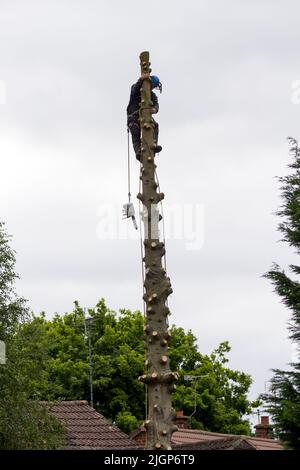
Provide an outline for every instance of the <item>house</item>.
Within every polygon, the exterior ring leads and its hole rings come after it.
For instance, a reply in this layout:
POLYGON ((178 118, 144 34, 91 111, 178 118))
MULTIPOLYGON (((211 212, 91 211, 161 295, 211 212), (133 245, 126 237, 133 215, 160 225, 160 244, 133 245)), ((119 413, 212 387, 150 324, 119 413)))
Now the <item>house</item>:
MULTIPOLYGON (((142 426, 129 436, 112 424, 83 400, 76 401, 64 401, 50 406, 50 412, 64 425, 66 433, 65 450, 140 450, 145 447, 146 431, 142 426)), ((172 436, 172 449, 182 450, 282 450, 284 446, 278 441, 270 438, 272 427, 269 423, 267 417, 262 417, 260 424, 256 426, 256 437, 240 436, 210 432, 197 429, 191 429, 191 422, 190 417, 183 416, 183 412, 177 412, 176 423, 179 429, 172 436)))
POLYGON ((50 409, 50 413, 54 416, 64 425, 66 433, 65 445, 64 449, 69 450, 101 450, 108 449, 117 450, 126 449, 131 450, 140 448, 135 441, 107 420, 99 413, 90 406, 87 401, 81 400, 76 401, 63 401, 57 404, 51 405, 50 409))
MULTIPOLYGON (((186 450, 283 450, 283 445, 277 440, 271 438, 272 432, 272 426, 269 424, 268 417, 263 416, 260 424, 256 426, 256 437, 233 435, 220 433, 216 433, 197 429, 191 429, 191 424, 190 417, 183 416, 183 412, 177 412, 176 424, 178 427, 178 431, 174 432, 172 436, 172 448, 186 450)), ((144 447, 146 439, 146 429, 142 425, 139 429, 131 433, 130 437, 139 445, 144 447)))

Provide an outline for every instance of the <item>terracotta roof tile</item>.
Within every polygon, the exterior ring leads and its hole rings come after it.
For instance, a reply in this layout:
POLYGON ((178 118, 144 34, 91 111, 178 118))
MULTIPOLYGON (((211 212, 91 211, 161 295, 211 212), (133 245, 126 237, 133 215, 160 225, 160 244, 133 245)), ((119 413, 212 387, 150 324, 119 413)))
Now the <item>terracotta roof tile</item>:
POLYGON ((76 449, 80 450, 95 449, 138 449, 137 444, 123 432, 107 420, 99 413, 88 405, 87 401, 63 401, 57 404, 51 406, 50 411, 54 416, 60 420, 65 427, 66 431, 66 440, 65 449, 76 449))
POLYGON ((192 443, 185 443, 177 444, 173 445, 173 449, 196 450, 255 450, 253 446, 252 446, 243 438, 239 436, 229 436, 229 437, 218 439, 212 439, 194 442, 192 443))
MULTIPOLYGON (((233 444, 234 439, 241 439, 246 442, 245 446, 247 447, 247 445, 256 450, 283 450, 283 446, 278 440, 245 436, 237 436, 228 434, 218 433, 214 433, 206 431, 195 429, 180 429, 172 434, 172 442, 176 445, 192 445, 198 443, 206 443, 219 441, 219 444, 221 444, 221 439, 226 440, 231 439, 233 444)), ((214 446, 214 444, 210 447, 214 446)))

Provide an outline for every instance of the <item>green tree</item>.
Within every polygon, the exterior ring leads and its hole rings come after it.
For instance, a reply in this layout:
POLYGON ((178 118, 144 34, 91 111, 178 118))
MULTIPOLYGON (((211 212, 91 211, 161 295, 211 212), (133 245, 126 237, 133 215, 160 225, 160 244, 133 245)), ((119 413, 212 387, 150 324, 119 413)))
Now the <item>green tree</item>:
MULTIPOLYGON (((276 433, 290 448, 300 449, 300 368, 299 353, 300 331, 300 284, 296 277, 300 275, 300 266, 290 264, 289 269, 294 278, 292 278, 275 263, 272 269, 264 276, 272 281, 276 291, 291 313, 291 319, 288 327, 291 339, 298 347, 298 361, 290 364, 291 370, 286 371, 274 369, 274 375, 271 380, 269 393, 262 396, 266 403, 266 407, 273 417, 276 433)), ((281 195, 283 203, 276 214, 283 219, 278 228, 283 235, 283 241, 293 248, 296 254, 300 255, 300 149, 295 139, 289 137, 290 150, 294 159, 288 166, 291 171, 289 175, 279 178, 281 185, 281 195)))
POLYGON ((54 449, 60 447, 63 441, 63 431, 61 426, 36 399, 35 384, 43 373, 43 360, 47 356, 39 343, 40 337, 39 332, 35 329, 31 330, 33 335, 30 344, 34 344, 36 350, 29 353, 28 344, 22 333, 22 325, 31 323, 23 323, 30 320, 25 300, 17 296, 14 289, 14 283, 18 276, 15 272, 15 254, 10 245, 10 239, 5 230, 4 224, 0 222, 0 339, 5 342, 7 361, 5 365, 0 365, 0 449, 54 449))
POLYGON ((11 249, 10 244, 11 237, 7 233, 5 229, 4 223, 0 221, 0 340, 5 341, 7 336, 19 322, 25 319, 27 314, 26 303, 24 299, 17 296, 14 287, 15 282, 18 277, 14 269, 16 260, 14 250, 11 249))
MULTIPOLYGON (((145 356, 143 340, 144 319, 140 312, 134 312, 124 309, 117 313, 109 309, 102 298, 95 308, 89 310, 92 346, 94 402, 96 408, 105 416, 117 424, 127 433, 145 418, 145 386, 136 379, 143 373, 145 356)), ((196 337, 190 332, 174 325, 170 328, 172 337, 170 347, 171 369, 179 371, 179 380, 177 389, 174 395, 174 404, 177 409, 183 409, 187 415, 193 414, 196 396, 196 410, 193 416, 195 426, 216 431, 246 434, 250 432, 249 423, 244 417, 256 405, 246 398, 252 379, 246 374, 228 369, 226 355, 230 349, 228 343, 223 343, 210 355, 202 355, 198 350, 196 337), (188 382, 183 379, 186 374, 201 376, 199 380, 188 382)), ((84 325, 84 312, 76 301, 74 311, 63 316, 55 315, 52 320, 46 320, 45 316, 41 315, 24 324, 19 334, 27 339, 28 348, 32 349, 32 357, 37 356, 36 349, 48 350, 47 358, 43 359, 44 371, 35 385, 36 392, 43 400, 64 399, 89 399, 89 367, 87 342, 84 325)))
MULTIPOLYGON (((143 317, 139 311, 133 314, 128 310, 120 310, 119 314, 107 308, 102 298, 94 309, 89 309, 93 367, 93 380, 94 406, 109 419, 122 423, 122 428, 127 431, 136 426, 137 420, 141 421, 144 416, 144 385, 136 379, 142 374, 144 366, 144 348, 142 339, 144 326, 143 317)), ((38 378, 35 385, 36 394, 43 400, 54 400, 59 399, 69 400, 84 399, 89 400, 90 396, 89 379, 89 364, 87 340, 84 317, 84 312, 76 301, 74 311, 61 316, 57 315, 51 320, 47 320, 43 314, 35 317, 30 321, 25 323, 19 331, 18 338, 26 338, 28 348, 32 357, 36 357, 36 350, 40 348, 47 353, 43 361, 44 368, 43 375, 38 378)))
POLYGON ((127 411, 122 411, 118 413, 116 417, 115 424, 126 433, 128 434, 133 430, 138 428, 139 422, 138 420, 131 412, 127 411))
MULTIPOLYGON (((250 427, 249 422, 246 418, 252 411, 252 409, 258 406, 258 401, 249 401, 247 396, 252 380, 250 376, 242 372, 233 370, 227 367, 228 360, 226 354, 230 352, 230 347, 228 342, 223 342, 209 355, 203 355, 195 350, 193 360, 191 357, 191 352, 192 348, 189 348, 189 355, 188 359, 189 368, 179 368, 180 375, 177 388, 174 397, 174 404, 177 409, 182 409, 186 415, 192 415, 193 427, 218 432, 237 434, 250 434, 250 427)), ((195 342, 196 338, 195 339, 190 331, 188 337, 195 342)))

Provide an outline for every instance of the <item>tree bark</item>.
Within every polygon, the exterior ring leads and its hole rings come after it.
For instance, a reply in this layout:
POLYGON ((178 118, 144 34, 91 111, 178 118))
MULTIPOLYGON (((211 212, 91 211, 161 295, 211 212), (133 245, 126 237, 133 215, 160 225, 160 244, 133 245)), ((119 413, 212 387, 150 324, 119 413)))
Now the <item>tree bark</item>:
MULTIPOLYGON (((170 370, 168 350, 168 345, 170 338, 167 319, 169 310, 166 304, 167 298, 172 292, 170 280, 167 276, 162 264, 162 259, 165 253, 165 247, 159 236, 159 221, 161 217, 158 210, 158 203, 164 198, 164 194, 157 192, 157 184, 155 178, 155 146, 154 127, 150 110, 153 106, 151 99, 151 78, 143 80, 141 91, 140 116, 141 136, 141 169, 142 191, 137 197, 143 202, 144 241, 144 251, 145 277, 144 281, 145 293, 144 298, 146 305, 145 341, 146 355, 146 372, 139 379, 147 384, 148 398, 148 416, 145 423, 147 439, 146 449, 171 449, 171 435, 178 428, 173 424, 176 414, 171 402, 171 393, 176 388, 175 381, 178 376, 170 370)), ((140 55, 141 73, 150 73, 149 52, 142 52, 140 55)))

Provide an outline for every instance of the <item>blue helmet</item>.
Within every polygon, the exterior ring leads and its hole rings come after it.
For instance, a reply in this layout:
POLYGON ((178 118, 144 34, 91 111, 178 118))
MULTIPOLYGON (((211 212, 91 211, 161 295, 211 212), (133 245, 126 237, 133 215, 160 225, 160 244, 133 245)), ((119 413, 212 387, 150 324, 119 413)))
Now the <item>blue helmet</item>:
POLYGON ((158 76, 154 75, 151 76, 152 88, 159 88, 161 92, 162 85, 158 76))

